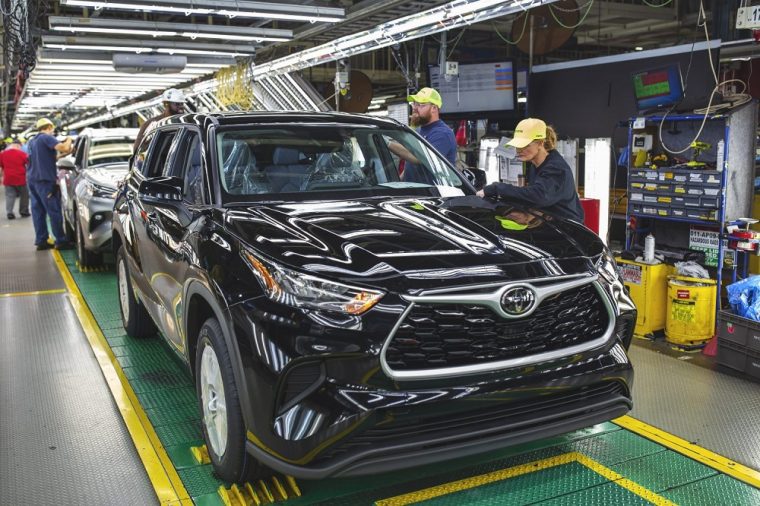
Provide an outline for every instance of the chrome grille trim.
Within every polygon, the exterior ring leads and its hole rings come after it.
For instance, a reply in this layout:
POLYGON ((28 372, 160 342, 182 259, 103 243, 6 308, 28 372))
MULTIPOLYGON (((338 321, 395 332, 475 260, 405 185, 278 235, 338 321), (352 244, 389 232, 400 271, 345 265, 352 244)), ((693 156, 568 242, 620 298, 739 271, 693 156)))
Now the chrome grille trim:
MULTIPOLYGON (((542 287, 537 287, 529 282, 522 281, 501 285, 499 289, 489 293, 472 294, 450 293, 423 294, 418 296, 403 296, 411 303, 400 316, 384 343, 380 353, 380 362, 383 372, 392 379, 409 381, 426 380, 485 373, 501 369, 515 368, 558 359, 575 354, 582 353, 604 346, 614 337, 617 309, 600 283, 597 274, 542 287), (501 310, 499 302, 503 293, 514 286, 528 286, 536 292, 539 301, 533 308, 537 308, 544 299, 570 289, 582 287, 592 283, 608 313, 608 326, 601 337, 579 344, 560 349, 498 361, 432 369, 399 371, 391 368, 387 361, 386 353, 399 328, 417 303, 463 303, 486 306, 505 319, 516 319, 501 310), (499 310, 494 310, 496 304, 499 310)), ((528 317, 531 312, 518 318, 528 317)))

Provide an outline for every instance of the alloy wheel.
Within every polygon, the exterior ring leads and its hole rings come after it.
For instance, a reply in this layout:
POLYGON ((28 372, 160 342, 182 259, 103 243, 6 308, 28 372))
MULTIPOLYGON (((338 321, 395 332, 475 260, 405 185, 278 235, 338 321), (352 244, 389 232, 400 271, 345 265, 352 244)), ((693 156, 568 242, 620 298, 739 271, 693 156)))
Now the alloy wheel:
POLYGON ((122 259, 118 265, 118 285, 120 304, 124 322, 129 322, 129 284, 127 278, 126 262, 122 259))
POLYGON ((202 353, 200 375, 201 399, 203 414, 203 421, 211 448, 216 455, 221 458, 226 451, 228 431, 227 422, 227 412, 224 388, 221 370, 215 351, 211 346, 206 346, 202 353))

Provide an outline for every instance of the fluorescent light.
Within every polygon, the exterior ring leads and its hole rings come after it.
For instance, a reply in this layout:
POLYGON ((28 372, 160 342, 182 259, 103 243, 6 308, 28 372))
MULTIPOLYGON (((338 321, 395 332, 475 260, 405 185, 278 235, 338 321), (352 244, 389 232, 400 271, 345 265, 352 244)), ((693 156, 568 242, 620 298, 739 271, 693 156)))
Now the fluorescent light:
POLYGON ((109 33, 116 33, 138 35, 143 35, 151 37, 174 36, 181 34, 190 33, 195 38, 201 38, 205 37, 231 39, 231 37, 247 37, 242 40, 261 41, 287 41, 293 38, 292 30, 265 28, 214 25, 202 24, 114 19, 109 19, 101 17, 87 18, 77 18, 61 16, 49 16, 48 20, 51 29, 60 31, 109 33))
POLYGON ((49 44, 48 44, 43 47, 64 50, 85 50, 108 51, 117 51, 141 53, 146 52, 154 52, 152 48, 139 47, 117 46, 80 45, 49 44))
POLYGON ((51 30, 60 31, 68 31, 74 33, 84 32, 121 34, 138 35, 150 35, 154 37, 163 36, 177 36, 178 32, 166 31, 159 31, 135 29, 111 28, 80 26, 53 26, 51 30))
POLYGON ((233 52, 210 51, 202 50, 181 49, 167 48, 158 48, 157 53, 168 54, 208 55, 231 56, 231 57, 242 56, 249 56, 248 54, 233 52))
POLYGON ((634 51, 643 51, 644 49, 644 48, 640 46, 636 46, 634 49, 636 50, 634 51))
POLYGON ((130 10, 163 12, 174 13, 181 13, 185 15, 198 14, 205 15, 210 14, 214 11, 211 9, 198 8, 189 6, 185 8, 153 5, 142 5, 131 3, 108 2, 91 0, 64 0, 60 2, 63 5, 87 7, 91 7, 96 10, 105 9, 130 10))
POLYGON ((287 4, 241 0, 219 0, 215 2, 199 0, 192 1, 188 4, 186 0, 139 0, 116 2, 100 0, 61 0, 62 5, 90 7, 96 10, 105 9, 177 13, 187 16, 194 14, 206 15, 211 14, 233 18, 237 17, 254 18, 273 20, 320 22, 340 22, 345 20, 345 10, 342 8, 287 4))
POLYGON ((238 17, 286 20, 316 22, 326 22, 337 23, 345 20, 345 18, 337 17, 313 15, 304 15, 277 13, 271 13, 252 11, 221 9, 214 11, 214 14, 226 16, 232 18, 238 17))
MULTIPOLYGON (((183 32, 178 35, 195 40, 196 38, 209 39, 230 40, 254 42, 261 42, 264 38, 252 36, 217 33, 189 32, 183 32)), ((282 42, 290 40, 285 38, 270 38, 265 39, 269 41, 280 41, 282 42)))

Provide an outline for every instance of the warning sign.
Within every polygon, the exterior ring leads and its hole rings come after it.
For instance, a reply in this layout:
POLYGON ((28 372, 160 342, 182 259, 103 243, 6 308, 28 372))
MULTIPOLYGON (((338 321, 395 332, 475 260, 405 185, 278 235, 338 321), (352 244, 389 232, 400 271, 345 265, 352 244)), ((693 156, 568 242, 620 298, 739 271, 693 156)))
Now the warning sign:
MULTIPOLYGON (((689 237, 689 249, 705 252, 705 264, 708 266, 717 267, 719 256, 719 232, 716 230, 711 230, 691 227, 689 237)), ((727 249, 727 240, 723 240, 724 262, 724 266, 727 267, 733 266, 735 262, 735 251, 727 249)))
POLYGON ((620 263, 622 264, 618 264, 618 269, 620 273, 622 279, 624 283, 635 285, 641 285, 642 281, 642 266, 637 265, 633 264, 624 264, 620 263))
POLYGON ((672 320, 686 323, 694 322, 696 314, 695 315, 696 306, 694 301, 672 300, 671 318, 672 320))
POLYGON ((690 297, 690 291, 688 290, 677 290, 677 298, 680 299, 689 299, 690 297))

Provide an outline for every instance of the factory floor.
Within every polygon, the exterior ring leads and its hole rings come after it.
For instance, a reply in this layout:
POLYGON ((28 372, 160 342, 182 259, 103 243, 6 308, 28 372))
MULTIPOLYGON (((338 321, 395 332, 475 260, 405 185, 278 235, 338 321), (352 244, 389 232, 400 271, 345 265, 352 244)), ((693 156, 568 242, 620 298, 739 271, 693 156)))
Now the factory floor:
POLYGON ((111 266, 91 272, 80 272, 74 252, 34 251, 31 219, 0 220, 0 462, 0 505, 280 504, 494 504, 760 504, 760 384, 718 367, 710 357, 674 351, 660 343, 635 340, 629 353, 635 368, 634 409, 628 416, 556 438, 435 466, 363 478, 305 481, 278 475, 243 487, 230 487, 217 480, 201 456, 202 443, 194 390, 189 375, 159 339, 135 340, 125 336, 119 314, 115 275, 111 266))

